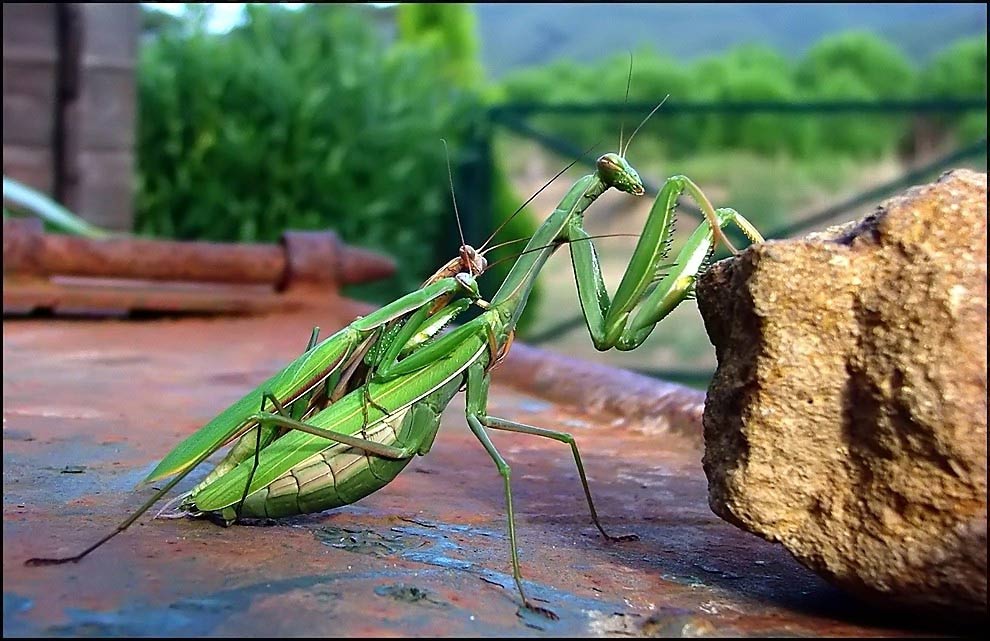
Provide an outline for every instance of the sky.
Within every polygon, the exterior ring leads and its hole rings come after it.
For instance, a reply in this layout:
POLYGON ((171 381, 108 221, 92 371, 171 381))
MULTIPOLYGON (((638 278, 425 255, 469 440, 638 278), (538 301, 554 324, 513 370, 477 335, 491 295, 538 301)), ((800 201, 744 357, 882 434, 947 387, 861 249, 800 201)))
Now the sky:
MULTIPOLYGON (((241 19, 244 3, 212 3, 212 14, 208 26, 211 31, 226 32, 238 23, 241 19)), ((183 11, 184 3, 142 3, 144 6, 164 11, 173 15, 180 15, 183 11)))
MULTIPOLYGON (((226 32, 239 23, 242 18, 243 9, 246 3, 209 3, 212 7, 211 19, 208 24, 208 29, 215 32, 226 32)), ((141 3, 143 6, 158 9, 174 15, 180 15, 183 11, 184 3, 141 3)), ((308 3, 278 3, 290 8, 303 6, 308 3)), ((377 6, 387 6, 395 3, 370 3, 377 6)))

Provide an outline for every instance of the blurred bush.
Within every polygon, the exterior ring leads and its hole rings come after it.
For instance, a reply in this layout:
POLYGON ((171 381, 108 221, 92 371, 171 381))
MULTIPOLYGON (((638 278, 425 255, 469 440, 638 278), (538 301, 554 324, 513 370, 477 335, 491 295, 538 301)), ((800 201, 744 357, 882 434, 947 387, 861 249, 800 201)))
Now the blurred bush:
MULTIPOLYGON (((904 55, 891 44, 870 33, 864 32, 852 32, 824 38, 809 50, 797 68, 796 81, 806 98, 816 100, 858 100, 903 99, 915 96, 916 71, 912 69, 904 55)), ((817 152, 826 151, 863 158, 878 158, 893 151, 902 136, 908 132, 906 115, 867 115, 855 114, 823 115, 816 121, 813 147, 817 152)))
MULTIPOLYGON (((922 92, 928 95, 943 97, 987 97, 987 37, 983 36, 961 40, 937 55, 921 75, 919 83, 922 92)), ((987 135, 987 113, 968 113, 954 131, 960 143, 972 142, 987 135)))
MULTIPOLYGON (((635 52, 630 102, 657 102, 667 94, 681 102, 870 100, 945 97, 986 97, 986 38, 967 39, 945 49, 923 69, 914 68, 899 49, 874 33, 850 32, 821 39, 799 61, 789 61, 769 47, 746 45, 691 63, 678 63, 646 47, 635 52)), ((704 151, 739 150, 770 156, 781 154, 800 159, 832 154, 870 160, 891 153, 910 132, 906 116, 883 114, 790 115, 772 114, 664 114, 662 109, 650 124, 650 141, 637 141, 637 155, 678 159, 704 151)), ((506 76, 501 83, 504 100, 524 102, 614 102, 623 99, 629 64, 628 56, 617 56, 592 64, 559 60, 543 66, 525 69, 506 76)), ((615 117, 547 114, 534 118, 536 125, 582 144, 601 139, 618 139, 615 117)), ((986 112, 945 121, 961 139, 972 140, 986 133, 986 112)))
POLYGON ((454 225, 442 139, 446 138, 455 154, 468 130, 482 113, 480 103, 470 92, 445 79, 435 51, 429 47, 386 46, 362 7, 311 4, 299 10, 252 4, 246 6, 246 22, 224 35, 206 32, 204 13, 193 10, 182 24, 161 24, 140 48, 137 227, 138 233, 186 239, 237 241, 274 241, 284 229, 334 228, 346 242, 389 253, 402 265, 395 279, 361 291, 363 295, 382 301, 413 289, 442 262, 435 255, 448 226, 454 225))

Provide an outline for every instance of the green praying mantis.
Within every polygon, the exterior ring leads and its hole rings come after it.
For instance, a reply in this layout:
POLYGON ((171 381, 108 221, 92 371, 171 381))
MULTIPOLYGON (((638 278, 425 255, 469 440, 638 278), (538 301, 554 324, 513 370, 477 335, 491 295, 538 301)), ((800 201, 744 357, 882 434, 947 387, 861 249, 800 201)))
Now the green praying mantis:
POLYGON ((466 389, 466 423, 495 464, 503 480, 513 577, 524 606, 554 619, 554 613, 531 603, 524 590, 518 555, 509 465, 489 439, 488 429, 542 436, 570 445, 593 523, 607 540, 629 540, 636 535, 616 537, 606 532, 597 514, 576 441, 570 434, 528 425, 489 414, 487 407, 491 370, 506 356, 532 287, 546 260, 562 245, 569 244, 581 309, 596 349, 630 350, 640 345, 664 317, 693 293, 695 279, 719 241, 735 252, 721 228, 734 223, 752 243, 764 240, 756 229, 733 209, 715 209, 694 182, 683 176, 668 178, 654 203, 615 295, 609 296, 601 274, 596 249, 582 222, 589 206, 610 187, 640 197, 645 191, 637 171, 626 161, 620 133, 619 152, 601 155, 594 172, 577 180, 533 236, 490 302, 482 297, 475 279, 487 268, 482 252, 462 243, 459 256, 445 265, 419 289, 355 321, 317 344, 316 330, 303 354, 180 443, 152 471, 143 483, 174 477, 108 535, 73 557, 27 560, 30 566, 78 561, 128 527, 220 447, 237 440, 228 453, 196 487, 178 497, 180 514, 213 516, 229 524, 242 517, 279 517, 316 512, 351 504, 388 485, 415 456, 429 453, 439 428, 441 413, 459 390, 466 389), (665 263, 670 252, 676 201, 685 190, 696 201, 705 217, 671 265, 665 263), (482 310, 477 317, 441 335, 440 330, 473 304, 482 310))

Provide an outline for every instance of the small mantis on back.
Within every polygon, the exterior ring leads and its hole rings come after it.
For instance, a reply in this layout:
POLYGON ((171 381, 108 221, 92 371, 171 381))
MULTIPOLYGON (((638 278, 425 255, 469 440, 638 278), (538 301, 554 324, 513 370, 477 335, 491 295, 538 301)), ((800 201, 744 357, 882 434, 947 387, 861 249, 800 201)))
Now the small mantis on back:
POLYGON ((570 446, 595 527, 609 540, 632 539, 608 535, 598 517, 577 445, 572 435, 489 415, 487 408, 491 371, 510 349, 516 324, 543 264, 562 244, 569 244, 581 307, 596 349, 632 350, 643 342, 660 320, 693 293, 694 280, 719 239, 728 244, 721 229, 732 222, 753 242, 763 241, 758 231, 733 209, 714 209, 699 188, 685 176, 668 178, 655 201, 616 294, 610 298, 603 281, 594 244, 582 225, 586 209, 610 187, 638 196, 645 192, 638 174, 626 160, 620 139, 619 153, 606 153, 597 160, 595 172, 579 179, 534 234, 490 303, 482 298, 474 278, 486 268, 480 253, 462 244, 461 255, 440 269, 423 287, 355 321, 317 344, 315 331, 304 354, 191 435, 165 456, 144 483, 175 476, 112 532, 76 556, 54 559, 33 558, 29 566, 78 561, 133 523, 192 470, 226 443, 239 439, 229 453, 203 481, 181 497, 180 513, 214 515, 229 523, 240 517, 283 517, 349 505, 387 485, 415 456, 429 453, 439 428, 441 413, 460 389, 466 388, 466 423, 494 462, 503 480, 513 576, 524 606, 553 618, 553 612, 533 605, 524 592, 518 556, 509 466, 488 437, 487 429, 523 433, 557 440, 570 446), (658 277, 669 252, 677 198, 685 190, 697 201, 705 217, 676 258, 671 273, 658 277), (438 338, 439 330, 472 303, 483 310, 480 315, 438 338))

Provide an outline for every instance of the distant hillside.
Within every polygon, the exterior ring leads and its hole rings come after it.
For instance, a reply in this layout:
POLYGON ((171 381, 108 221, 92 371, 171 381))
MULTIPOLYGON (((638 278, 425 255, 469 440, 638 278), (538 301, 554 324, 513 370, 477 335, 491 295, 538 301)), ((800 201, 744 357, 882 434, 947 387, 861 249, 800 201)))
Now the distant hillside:
POLYGON ((916 62, 923 62, 958 37, 986 34, 987 4, 627 4, 623 3, 601 4, 482 4, 476 5, 484 65, 493 79, 519 67, 539 65, 561 57, 589 61, 648 46, 679 59, 688 60, 718 53, 739 44, 757 42, 771 45, 787 56, 799 56, 824 35, 855 29, 872 30, 888 38, 916 62))

